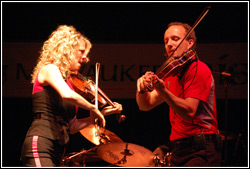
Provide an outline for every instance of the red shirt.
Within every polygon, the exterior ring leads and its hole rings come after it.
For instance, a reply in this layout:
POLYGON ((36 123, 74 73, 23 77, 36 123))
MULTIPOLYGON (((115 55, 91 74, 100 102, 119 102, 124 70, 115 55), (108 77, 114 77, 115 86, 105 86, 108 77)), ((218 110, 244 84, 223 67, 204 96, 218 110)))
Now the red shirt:
POLYGON ((199 99, 200 101, 197 111, 193 119, 189 121, 185 120, 176 113, 170 107, 170 122, 172 127, 171 132, 170 139, 171 141, 182 138, 192 136, 200 133, 202 128, 204 134, 209 134, 216 133, 218 125, 217 122, 217 115, 215 95, 215 87, 214 80, 212 74, 210 70, 205 63, 198 60, 197 62, 193 62, 188 68, 183 76, 179 81, 179 76, 172 76, 165 79, 165 85, 171 92, 177 96, 185 99, 186 98, 190 97, 199 99))

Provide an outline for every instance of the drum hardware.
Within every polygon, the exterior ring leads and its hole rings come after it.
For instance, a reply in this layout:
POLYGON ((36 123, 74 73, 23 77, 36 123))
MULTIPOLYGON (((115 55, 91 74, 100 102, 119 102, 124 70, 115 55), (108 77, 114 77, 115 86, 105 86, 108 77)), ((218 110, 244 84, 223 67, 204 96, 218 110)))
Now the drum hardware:
POLYGON ((126 157, 128 156, 132 156, 133 154, 128 148, 128 143, 126 143, 126 148, 123 150, 125 151, 120 153, 123 155, 124 155, 122 159, 117 162, 117 164, 125 164, 127 161, 126 157))
MULTIPOLYGON (((156 148, 153 152, 155 156, 154 161, 154 166, 163 167, 167 167, 171 166, 171 157, 172 153, 170 149, 167 145, 160 145, 160 146, 156 148)), ((151 167, 153 167, 152 165, 151 167)))
POLYGON ((161 159, 159 156, 160 155, 156 153, 153 161, 155 165, 153 166, 158 167, 170 167, 171 165, 171 157, 172 153, 171 152, 167 152, 165 156, 161 159))
MULTIPOLYGON (((91 124, 86 127, 79 132, 88 140, 97 146, 89 150, 83 150, 75 154, 65 158, 63 161, 68 161, 82 154, 87 155, 92 150, 96 151, 98 157, 108 163, 112 166, 131 167, 146 167, 154 165, 156 166, 164 164, 162 160, 158 161, 160 158, 154 155, 154 153, 142 146, 135 144, 131 143, 123 142, 121 138, 120 138, 112 132, 102 127, 98 126, 97 128, 95 124, 91 124)), ((83 164, 85 167, 85 162, 83 164)))
POLYGON ((91 142, 95 144, 96 145, 105 144, 111 142, 123 142, 121 138, 120 138, 112 132, 102 127, 98 127, 98 129, 94 124, 90 124, 90 125, 81 130, 80 131, 81 134, 87 139, 91 142))
POLYGON ((66 161, 70 161, 71 159, 81 155, 84 154, 86 154, 91 151, 95 151, 96 149, 96 147, 92 147, 94 148, 90 148, 89 150, 82 149, 80 152, 76 153, 73 153, 73 155, 67 157, 67 156, 63 158, 62 162, 65 163, 66 161))
POLYGON ((93 163, 102 163, 103 161, 97 154, 95 151, 96 151, 96 147, 92 147, 94 148, 87 150, 84 149, 79 152, 72 152, 65 155, 62 161, 61 166, 69 166, 80 167, 88 165, 93 165, 93 163))
POLYGON ((167 152, 165 156, 164 157, 164 166, 169 167, 171 166, 171 160, 172 152, 167 152))
POLYGON ((117 166, 128 167, 142 167, 151 166, 154 162, 154 155, 151 151, 144 147, 136 144, 131 143, 119 142, 110 142, 112 143, 103 144, 98 146, 97 149, 97 154, 105 161, 109 163, 117 166))
MULTIPOLYGON (((84 128, 85 129, 80 130, 80 132, 85 138, 91 142, 96 145, 100 145, 112 142, 123 142, 121 139, 112 132, 102 127, 98 126, 95 124, 91 124, 84 128)), ((82 166, 85 166, 87 161, 94 162, 99 161, 103 161, 96 153, 94 154, 89 154, 91 153, 90 151, 96 151, 97 148, 98 147, 94 147, 88 150, 86 150, 84 149, 79 152, 75 153, 72 154, 74 155, 66 156, 64 157, 62 161, 64 165, 71 163, 76 166, 80 166, 79 162, 80 163, 82 163, 82 166)))
POLYGON ((156 167, 157 167, 161 166, 162 162, 160 159, 161 158, 157 155, 159 154, 155 154, 155 156, 153 160, 155 168, 156 167))
POLYGON ((80 131, 81 134, 87 139, 93 143, 97 145, 97 146, 87 150, 84 149, 79 152, 69 156, 64 157, 63 161, 64 165, 70 164, 74 166, 86 166, 86 160, 92 160, 92 162, 96 162, 96 159, 105 160, 101 162, 106 162, 112 165, 110 166, 133 167, 137 167, 160 166, 164 166, 166 161, 159 159, 161 158, 146 148, 142 146, 136 144, 124 142, 117 136, 113 133, 106 129, 101 127, 97 127, 91 124, 80 131), (95 151, 96 155, 95 158, 89 157, 88 158, 90 151, 95 151))
POLYGON ((235 138, 236 137, 234 133, 226 131, 219 131, 219 132, 221 136, 221 140, 230 140, 235 138))

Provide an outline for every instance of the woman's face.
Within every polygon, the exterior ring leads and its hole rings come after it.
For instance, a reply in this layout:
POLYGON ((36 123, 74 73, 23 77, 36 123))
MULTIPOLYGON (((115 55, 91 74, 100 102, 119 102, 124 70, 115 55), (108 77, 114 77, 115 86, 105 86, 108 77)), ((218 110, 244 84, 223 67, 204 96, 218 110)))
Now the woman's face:
POLYGON ((84 41, 82 39, 79 44, 76 48, 76 52, 74 56, 76 57, 72 58, 71 59, 70 66, 70 70, 75 72, 79 72, 78 71, 81 67, 82 64, 86 62, 87 58, 88 51, 86 50, 86 46, 84 41))

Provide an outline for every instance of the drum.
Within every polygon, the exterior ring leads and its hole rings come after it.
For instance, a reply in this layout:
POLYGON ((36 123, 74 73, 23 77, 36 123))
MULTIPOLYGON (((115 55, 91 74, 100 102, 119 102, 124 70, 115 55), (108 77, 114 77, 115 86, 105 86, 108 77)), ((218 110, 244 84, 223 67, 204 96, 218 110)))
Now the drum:
POLYGON ((154 161, 155 164, 153 164, 157 167, 170 167, 171 165, 171 160, 172 152, 170 152, 170 150, 166 145, 162 145, 158 147, 153 151, 153 152, 155 156, 154 161))

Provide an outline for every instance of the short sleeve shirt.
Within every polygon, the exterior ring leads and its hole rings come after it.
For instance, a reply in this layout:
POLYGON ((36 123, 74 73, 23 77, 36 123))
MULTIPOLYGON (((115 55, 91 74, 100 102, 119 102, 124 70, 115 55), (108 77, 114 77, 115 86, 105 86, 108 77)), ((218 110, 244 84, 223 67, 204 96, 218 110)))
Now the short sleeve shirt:
POLYGON ((176 113, 170 107, 170 122, 172 127, 171 132, 170 139, 171 141, 182 138, 192 136, 201 132, 201 128, 205 134, 211 134, 217 132, 217 114, 215 96, 215 87, 214 80, 212 74, 210 70, 206 64, 198 60, 192 63, 187 69, 183 76, 184 77, 179 78, 178 75, 169 77, 165 79, 165 86, 175 95, 184 99, 190 97, 195 98, 200 100, 200 102, 196 114, 193 119, 189 121, 185 120, 176 113))

